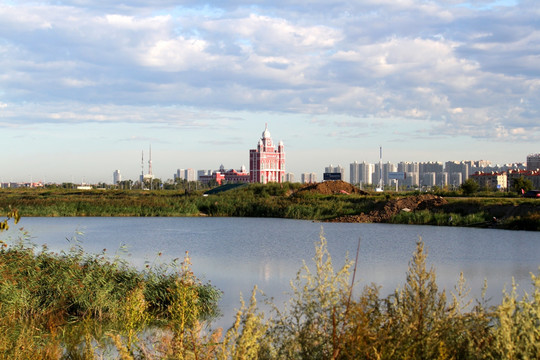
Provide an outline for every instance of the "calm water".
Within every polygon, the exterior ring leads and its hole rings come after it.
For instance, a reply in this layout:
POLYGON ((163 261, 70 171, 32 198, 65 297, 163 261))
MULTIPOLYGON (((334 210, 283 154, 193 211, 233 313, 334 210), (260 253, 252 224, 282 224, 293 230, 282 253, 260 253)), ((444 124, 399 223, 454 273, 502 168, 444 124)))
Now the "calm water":
MULTIPOLYGON (((19 224, 32 235, 35 244, 46 244, 54 251, 70 249, 70 240, 76 235, 86 252, 99 253, 105 248, 113 256, 123 245, 127 245, 127 253, 120 251, 120 255, 127 258, 134 266, 142 268, 146 262, 153 262, 160 251, 164 254, 159 261, 169 261, 174 258, 183 258, 185 251, 189 251, 195 274, 203 279, 208 280, 224 292, 221 307, 225 315, 216 325, 227 327, 231 325, 233 310, 238 307, 240 292, 248 299, 254 284, 279 302, 287 297, 283 294, 289 290, 289 283, 305 260, 310 264, 322 225, 335 266, 341 265, 348 252, 354 258, 359 237, 362 240, 357 277, 359 288, 372 282, 382 286, 382 294, 386 295, 404 283, 406 270, 419 238, 424 241, 428 254, 428 263, 435 267, 439 286, 452 291, 462 270, 474 297, 479 297, 485 278, 488 282, 487 294, 496 304, 500 301, 503 287, 509 288, 513 277, 523 289, 530 289, 530 272, 537 273, 540 262, 540 233, 483 229, 377 224, 347 224, 261 218, 23 218, 19 224)), ((2 239, 17 236, 13 226, 11 231, 0 235, 2 239)))

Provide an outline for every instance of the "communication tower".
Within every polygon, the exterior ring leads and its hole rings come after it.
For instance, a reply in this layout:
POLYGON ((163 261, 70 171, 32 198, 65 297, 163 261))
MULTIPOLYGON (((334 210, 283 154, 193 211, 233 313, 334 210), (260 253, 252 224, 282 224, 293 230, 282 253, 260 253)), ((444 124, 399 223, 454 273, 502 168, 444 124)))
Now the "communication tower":
POLYGON ((382 173, 383 175, 382 168, 382 146, 380 146, 380 150, 379 165, 379 177, 378 186, 376 189, 377 192, 382 192, 383 190, 383 182, 382 173))

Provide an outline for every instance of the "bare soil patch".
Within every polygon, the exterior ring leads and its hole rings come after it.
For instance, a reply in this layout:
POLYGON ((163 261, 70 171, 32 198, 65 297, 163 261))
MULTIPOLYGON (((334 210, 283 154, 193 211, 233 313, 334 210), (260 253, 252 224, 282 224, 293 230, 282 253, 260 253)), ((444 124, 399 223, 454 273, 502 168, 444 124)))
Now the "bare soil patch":
POLYGON ((361 190, 349 183, 340 180, 338 181, 327 181, 319 183, 309 184, 304 186, 297 191, 296 194, 306 193, 307 192, 312 193, 316 193, 325 195, 346 194, 356 194, 367 195, 368 193, 362 190, 361 190))

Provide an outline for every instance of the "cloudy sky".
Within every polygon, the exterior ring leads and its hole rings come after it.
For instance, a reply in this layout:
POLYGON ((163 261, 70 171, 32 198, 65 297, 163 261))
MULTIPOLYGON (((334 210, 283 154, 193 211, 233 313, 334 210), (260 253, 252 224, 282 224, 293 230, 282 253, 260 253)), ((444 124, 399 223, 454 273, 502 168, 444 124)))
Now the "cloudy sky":
POLYGON ((350 1, 328 0, 247 1, 137 0, 122 2, 106 0, 0 0, 0 129, 3 154, 0 181, 112 182, 112 172, 118 168, 125 179, 136 179, 140 173, 142 150, 146 161, 151 144, 154 174, 166 181, 179 168, 212 169, 248 166, 248 150, 255 147, 267 122, 274 141, 283 140, 287 154, 287 169, 299 178, 301 172, 322 172, 328 164, 347 166, 354 161, 378 162, 379 146, 383 146, 384 161, 434 161, 487 159, 495 163, 524 162, 527 154, 540 152, 540 6, 537 0, 375 0, 350 1))

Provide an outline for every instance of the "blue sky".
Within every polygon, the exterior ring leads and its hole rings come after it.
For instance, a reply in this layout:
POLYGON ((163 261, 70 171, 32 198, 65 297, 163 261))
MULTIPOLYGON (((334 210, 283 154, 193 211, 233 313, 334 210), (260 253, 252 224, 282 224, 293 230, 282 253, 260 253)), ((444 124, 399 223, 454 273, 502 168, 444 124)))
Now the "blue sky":
POLYGON ((0 129, 3 153, 0 181, 91 182, 112 182, 112 172, 118 168, 125 179, 136 179, 140 173, 141 152, 152 146, 153 173, 165 181, 179 168, 212 169, 248 166, 248 150, 255 147, 266 123, 275 141, 283 140, 287 154, 287 170, 299 177, 302 172, 322 172, 328 164, 347 166, 354 161, 378 162, 379 146, 383 146, 384 161, 435 161, 487 159, 495 163, 524 162, 527 154, 540 152, 540 8, 536 0, 512 1, 411 0, 315 1, 210 1, 201 6, 199 1, 138 0, 121 3, 100 0, 34 1, 0 1, 0 129))

